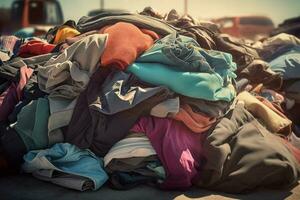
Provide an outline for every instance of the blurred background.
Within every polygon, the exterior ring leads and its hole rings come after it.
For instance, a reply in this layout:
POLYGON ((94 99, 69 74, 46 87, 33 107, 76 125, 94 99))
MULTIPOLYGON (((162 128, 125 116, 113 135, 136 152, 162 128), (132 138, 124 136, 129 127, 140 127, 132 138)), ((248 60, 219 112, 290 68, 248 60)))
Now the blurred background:
POLYGON ((296 30, 289 30, 291 34, 299 32, 300 0, 0 0, 0 30, 1 34, 15 34, 22 37, 24 31, 30 34, 38 35, 43 33, 53 26, 61 24, 67 20, 71 19, 77 22, 79 18, 85 15, 96 15, 104 9, 109 10, 124 10, 134 12, 140 12, 146 7, 151 6, 155 12, 159 13, 163 16, 172 9, 176 9, 182 15, 189 15, 198 20, 202 20, 211 21, 217 24, 221 32, 229 34, 233 36, 255 40, 268 35, 278 27, 282 29, 283 22, 288 23, 288 29, 291 29, 291 25, 296 26, 296 30))

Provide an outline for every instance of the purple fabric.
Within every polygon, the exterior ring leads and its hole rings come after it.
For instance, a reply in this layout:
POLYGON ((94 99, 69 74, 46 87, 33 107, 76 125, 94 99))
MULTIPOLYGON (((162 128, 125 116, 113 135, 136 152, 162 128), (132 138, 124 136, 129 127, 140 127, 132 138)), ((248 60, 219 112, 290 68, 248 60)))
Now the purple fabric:
POLYGON ((24 66, 20 68, 20 79, 18 85, 14 84, 16 83, 11 83, 10 87, 0 95, 0 121, 5 121, 10 113, 12 112, 15 106, 21 99, 23 89, 31 76, 33 72, 33 69, 26 67, 28 66, 24 66))
POLYGON ((161 161, 166 172, 166 180, 160 185, 164 189, 185 189, 191 186, 194 178, 198 178, 198 173, 200 166, 200 161, 203 157, 202 152, 202 143, 205 136, 202 134, 195 134, 182 123, 172 119, 151 117, 143 117, 132 127, 131 132, 140 132, 145 133, 150 140, 161 161))

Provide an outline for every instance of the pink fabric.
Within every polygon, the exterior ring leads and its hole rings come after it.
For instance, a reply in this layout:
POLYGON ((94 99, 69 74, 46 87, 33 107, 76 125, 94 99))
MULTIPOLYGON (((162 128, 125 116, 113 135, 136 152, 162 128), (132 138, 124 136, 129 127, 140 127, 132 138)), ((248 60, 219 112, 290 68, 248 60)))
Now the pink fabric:
POLYGON ((9 88, 0 95, 0 121, 6 120, 8 116, 13 110, 15 106, 21 99, 22 95, 22 91, 32 74, 33 73, 33 69, 26 67, 28 66, 24 66, 20 68, 20 79, 18 85, 17 85, 14 83, 11 84, 9 88))
POLYGON ((161 185, 162 188, 167 189, 186 189, 192 185, 193 178, 198 177, 198 173, 202 156, 202 143, 204 138, 204 134, 195 134, 182 123, 172 119, 166 118, 158 118, 148 116, 150 117, 142 117, 134 126, 131 130, 133 132, 145 133, 149 139, 161 161, 166 172, 166 180, 161 185))

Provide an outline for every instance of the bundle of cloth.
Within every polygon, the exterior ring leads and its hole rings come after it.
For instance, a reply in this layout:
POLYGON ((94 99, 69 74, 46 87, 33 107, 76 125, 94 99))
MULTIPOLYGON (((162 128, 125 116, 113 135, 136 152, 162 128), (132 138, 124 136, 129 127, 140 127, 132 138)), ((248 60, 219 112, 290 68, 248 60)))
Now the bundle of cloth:
POLYGON ((49 30, 44 39, 34 38, 21 39, 14 36, 0 36, 1 61, 0 72, 0 173, 31 173, 36 178, 66 187, 82 191, 99 189, 106 182, 113 188, 122 190, 132 188, 140 184, 147 184, 167 190, 184 190, 193 186, 232 193, 247 192, 260 187, 282 188, 297 185, 300 175, 300 118, 299 114, 300 100, 300 40, 293 35, 281 34, 256 42, 249 43, 220 33, 214 23, 198 22, 189 16, 180 17, 174 9, 164 17, 148 7, 139 14, 119 11, 105 11, 97 16, 81 18, 77 23, 70 21, 49 30))

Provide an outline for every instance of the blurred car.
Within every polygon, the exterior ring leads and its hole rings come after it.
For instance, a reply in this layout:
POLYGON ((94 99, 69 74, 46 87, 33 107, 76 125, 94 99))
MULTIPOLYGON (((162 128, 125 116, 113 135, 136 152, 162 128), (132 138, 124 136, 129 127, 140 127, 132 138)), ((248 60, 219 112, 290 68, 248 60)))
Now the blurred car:
POLYGON ((233 36, 248 39, 256 40, 267 36, 271 33, 274 28, 274 24, 272 20, 269 18, 265 16, 237 16, 235 17, 226 17, 222 18, 214 19, 212 21, 219 25, 220 30, 222 33, 226 33, 233 36))
POLYGON ((14 32, 18 30, 25 33, 30 32, 30 34, 32 29, 35 35, 39 35, 47 32, 49 28, 63 23, 63 15, 61 7, 59 2, 55 0, 14 0, 11 5, 11 8, 5 11, 6 15, 6 21, 2 21, 0 29, 6 32, 14 32))

